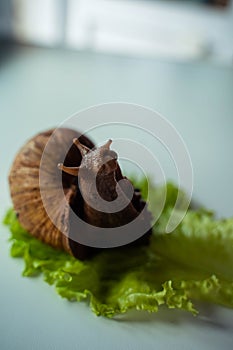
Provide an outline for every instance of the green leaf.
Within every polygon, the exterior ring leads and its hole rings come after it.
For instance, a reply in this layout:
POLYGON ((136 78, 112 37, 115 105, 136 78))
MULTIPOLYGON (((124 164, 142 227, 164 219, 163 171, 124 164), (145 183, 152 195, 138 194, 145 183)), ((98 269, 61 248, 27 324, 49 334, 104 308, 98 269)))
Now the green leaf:
MULTIPOLYGON (((93 258, 84 262, 76 259, 62 251, 56 250, 35 239, 21 227, 12 209, 7 212, 4 223, 9 226, 11 233, 10 241, 12 257, 23 258, 25 263, 23 276, 35 276, 42 273, 45 281, 54 286, 59 295, 71 301, 77 301, 86 300, 95 314, 111 317, 117 314, 124 313, 129 309, 146 310, 150 312, 156 312, 161 304, 171 308, 183 309, 196 314, 195 301, 201 300, 223 305, 233 308, 233 219, 223 220, 215 220, 213 213, 203 210, 195 211, 189 209, 180 225, 171 234, 164 234, 165 228, 176 200, 178 189, 170 183, 162 188, 152 188, 149 206, 156 216, 157 205, 166 190, 167 195, 163 212, 153 229, 150 245, 146 247, 122 247, 104 250, 93 258)), ((147 181, 143 179, 135 184, 142 189, 143 196, 147 195, 147 181)), ((183 204, 178 208, 177 214, 182 210, 183 204)), ((183 203, 186 199, 183 193, 183 203)))

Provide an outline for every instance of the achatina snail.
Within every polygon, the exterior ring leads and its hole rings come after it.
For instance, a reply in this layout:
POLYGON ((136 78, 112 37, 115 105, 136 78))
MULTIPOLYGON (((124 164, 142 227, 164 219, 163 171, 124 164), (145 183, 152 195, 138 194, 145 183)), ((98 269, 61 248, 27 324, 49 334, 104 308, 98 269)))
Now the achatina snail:
MULTIPOLYGON (((56 248, 63 249, 79 259, 86 259, 101 249, 81 244, 69 236, 70 224, 70 209, 89 224, 99 227, 116 227, 121 226, 131 221, 141 213, 146 204, 142 199, 139 190, 134 189, 132 200, 125 209, 117 213, 103 213, 92 208, 84 201, 78 184, 83 186, 82 191, 89 190, 88 177, 77 181, 79 167, 82 162, 88 171, 98 169, 97 182, 97 188, 101 197, 110 202, 116 198, 116 186, 120 179, 130 180, 123 176, 117 160, 117 154, 110 149, 111 140, 101 147, 95 147, 91 140, 77 131, 65 128, 58 128, 39 133, 25 144, 16 156, 10 171, 9 178, 10 190, 14 207, 21 225, 31 234, 42 241, 56 248), (44 189, 47 201, 54 211, 56 219, 56 225, 50 219, 45 209, 41 195, 44 189), (61 169, 62 175, 63 200, 57 196, 57 189, 61 180, 61 169), (39 182, 39 171, 44 173, 44 185, 39 182), (45 157, 44 149, 49 139, 50 145, 45 157)), ((148 244, 152 230, 148 230, 144 235, 128 245, 148 244)), ((149 211, 145 210, 144 220, 151 221, 151 215, 149 211)), ((122 187, 120 191, 123 196, 127 195, 122 187)))

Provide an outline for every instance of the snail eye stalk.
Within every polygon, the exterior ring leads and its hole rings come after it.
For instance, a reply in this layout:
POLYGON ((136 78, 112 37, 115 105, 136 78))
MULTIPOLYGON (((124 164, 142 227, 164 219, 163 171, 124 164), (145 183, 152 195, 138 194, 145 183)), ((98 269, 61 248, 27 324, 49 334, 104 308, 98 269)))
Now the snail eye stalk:
POLYGON ((79 168, 80 167, 67 167, 65 166, 61 163, 60 163, 57 165, 58 169, 59 169, 66 173, 74 176, 78 176, 79 168))
POLYGON ((75 139, 74 137, 73 142, 79 150, 83 158, 90 150, 90 149, 81 143, 80 142, 76 137, 75 139))

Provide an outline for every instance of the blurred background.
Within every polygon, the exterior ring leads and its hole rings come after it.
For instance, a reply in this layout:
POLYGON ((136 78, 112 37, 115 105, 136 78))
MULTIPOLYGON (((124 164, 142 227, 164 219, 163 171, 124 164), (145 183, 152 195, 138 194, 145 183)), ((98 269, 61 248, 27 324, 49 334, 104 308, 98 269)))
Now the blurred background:
MULTIPOLYGON (((232 215, 232 203, 233 189, 231 185, 233 173, 232 162, 233 98, 233 3, 229 0, 89 0, 0 0, 0 103, 1 129, 0 164, 4 164, 6 170, 1 172, 5 197, 10 201, 6 181, 9 168, 16 152, 28 138, 42 130, 57 126, 70 116, 82 109, 98 104, 112 102, 123 102, 139 104, 159 112, 172 123, 184 139, 190 153, 194 170, 194 196, 204 205, 215 210, 221 215, 232 215)), ((156 146, 153 151, 158 157, 166 174, 166 178, 178 182, 175 166, 156 146)), ((103 136, 99 135, 97 142, 103 141, 103 136)))
POLYGON ((160 57, 181 60, 199 59, 203 58, 216 61, 220 61, 226 64, 232 64, 233 58, 233 8, 231 0, 124 0, 0 0, 0 35, 2 42, 13 42, 50 47, 61 47, 74 50, 84 50, 140 57, 160 57))

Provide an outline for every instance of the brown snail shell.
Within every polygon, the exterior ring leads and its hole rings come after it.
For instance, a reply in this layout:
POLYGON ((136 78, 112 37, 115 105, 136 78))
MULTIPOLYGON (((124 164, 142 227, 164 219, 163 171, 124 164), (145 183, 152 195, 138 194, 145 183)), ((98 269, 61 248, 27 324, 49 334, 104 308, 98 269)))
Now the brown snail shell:
MULTIPOLYGON (((78 186, 77 177, 73 174, 80 165, 84 154, 95 146, 87 137, 76 131, 65 128, 59 128, 54 134, 54 130, 50 130, 40 133, 28 141, 21 149, 16 156, 11 168, 9 176, 10 191, 14 207, 21 225, 31 234, 42 241, 56 248, 62 249, 80 259, 84 259, 90 256, 99 250, 76 242, 69 237, 69 232, 70 226, 69 219, 70 207, 88 222, 95 224, 99 222, 101 227, 109 227, 105 217, 100 218, 95 217, 96 214, 86 206, 81 196, 78 186), (56 221, 56 226, 49 218, 41 196, 44 190, 48 204, 53 208, 56 221), (58 184, 61 180, 61 170, 56 166, 63 161, 63 165, 59 165, 62 170, 62 185, 64 193, 63 198, 59 198, 57 191, 58 184), (46 156, 45 166, 43 166, 42 158, 48 140, 51 140, 51 134, 53 138, 46 156), (45 182, 46 186, 39 182, 39 170, 44 174, 43 178, 45 182), (76 141, 76 145, 71 143, 74 138, 76 141), (78 148, 80 142, 82 148, 78 148)), ((138 213, 144 208, 145 202, 141 200, 140 192, 135 190, 132 201, 132 210, 138 213)), ((141 244, 148 243, 151 231, 149 231, 132 244, 141 244)), ((115 176, 117 181, 123 177, 119 166, 117 162, 115 176)), ((150 220, 150 213, 148 212, 148 220, 150 220)), ((123 223, 119 222, 119 226, 123 223)))

